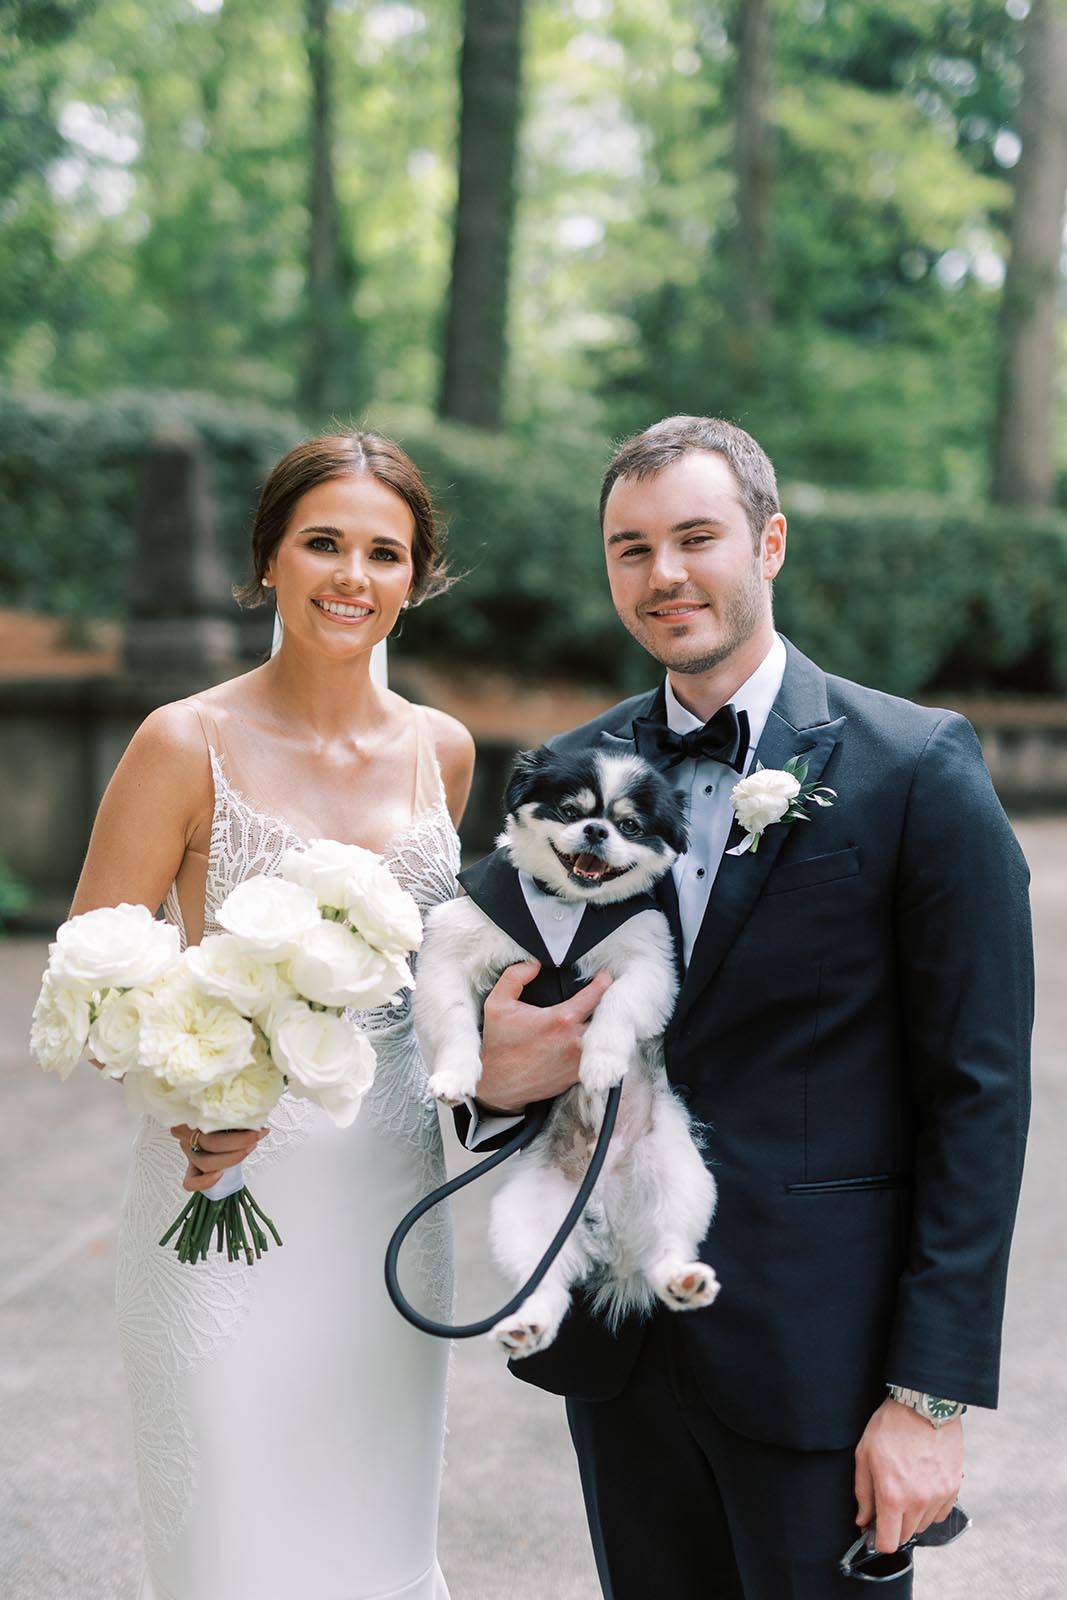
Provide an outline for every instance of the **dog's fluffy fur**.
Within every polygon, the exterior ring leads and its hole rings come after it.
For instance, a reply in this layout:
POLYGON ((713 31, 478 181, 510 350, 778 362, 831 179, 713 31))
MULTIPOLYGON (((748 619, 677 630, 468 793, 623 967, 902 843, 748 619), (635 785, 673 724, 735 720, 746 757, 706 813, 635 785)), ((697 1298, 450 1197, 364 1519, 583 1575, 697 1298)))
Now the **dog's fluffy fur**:
MULTIPOLYGON (((606 968, 614 978, 584 1031, 579 1084, 558 1098, 543 1133, 513 1161, 491 1208, 490 1243, 496 1261, 517 1287, 532 1273, 572 1202, 596 1142, 608 1088, 625 1079, 618 1120, 604 1169, 582 1217, 544 1280, 514 1315, 497 1324, 490 1334, 514 1356, 526 1356, 552 1343, 580 1281, 593 1292, 595 1306, 612 1325, 627 1314, 649 1312, 657 1298, 674 1310, 710 1305, 719 1288, 714 1272, 697 1257, 715 1209, 716 1187, 700 1153, 686 1109, 667 1083, 660 1040, 676 998, 677 982, 670 930, 661 911, 645 908, 583 955, 576 968, 583 980, 606 968)), ((639 757, 590 750, 567 758, 544 749, 520 755, 506 793, 506 826, 499 840, 514 865, 565 902, 619 903, 649 890, 687 846, 680 801, 658 773, 639 757)), ((414 1000, 415 1023, 435 1096, 453 1105, 479 1087, 481 1004, 505 967, 531 957, 467 897, 435 907, 428 919, 414 1000)))

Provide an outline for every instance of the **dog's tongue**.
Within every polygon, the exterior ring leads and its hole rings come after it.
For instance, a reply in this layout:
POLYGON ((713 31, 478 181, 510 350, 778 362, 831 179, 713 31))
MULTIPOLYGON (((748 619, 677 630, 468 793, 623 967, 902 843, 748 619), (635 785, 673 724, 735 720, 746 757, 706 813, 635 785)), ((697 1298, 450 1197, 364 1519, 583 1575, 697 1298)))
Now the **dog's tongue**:
POLYGON ((607 863, 593 853, 580 853, 575 859, 574 870, 580 876, 596 880, 603 878, 607 868, 607 863))

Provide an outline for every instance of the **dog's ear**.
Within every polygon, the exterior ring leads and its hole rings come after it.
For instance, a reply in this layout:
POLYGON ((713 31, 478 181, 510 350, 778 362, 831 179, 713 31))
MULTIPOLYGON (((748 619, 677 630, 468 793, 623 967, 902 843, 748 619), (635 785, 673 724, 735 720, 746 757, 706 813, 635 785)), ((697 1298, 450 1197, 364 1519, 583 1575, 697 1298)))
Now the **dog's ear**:
POLYGON ((505 790, 504 802, 506 813, 514 813, 524 802, 534 787, 540 774, 553 759, 553 753, 546 745, 533 750, 520 751, 517 756, 505 790))
POLYGON ((663 836, 670 847, 679 855, 686 853, 689 843, 688 816, 688 797, 682 789, 672 791, 675 808, 668 813, 667 824, 663 836))

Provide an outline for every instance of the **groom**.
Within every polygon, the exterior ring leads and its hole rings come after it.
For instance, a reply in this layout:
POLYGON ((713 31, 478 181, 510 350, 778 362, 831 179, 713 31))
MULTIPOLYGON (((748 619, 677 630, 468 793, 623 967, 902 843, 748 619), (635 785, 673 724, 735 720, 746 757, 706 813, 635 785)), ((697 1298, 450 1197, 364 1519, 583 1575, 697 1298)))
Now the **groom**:
MULTIPOLYGON (((964 1405, 995 1407, 1005 1278, 1027 1126, 1032 969, 1026 865, 996 796, 968 722, 829 676, 774 632, 771 588, 785 561, 786 535, 772 464, 750 435, 720 420, 675 416, 624 442, 606 471, 600 503, 611 597, 623 624, 666 673, 665 681, 554 742, 559 749, 635 747, 665 764, 690 805, 691 847, 664 882, 661 902, 674 927, 686 976, 666 1042, 667 1073, 708 1131, 720 1207, 702 1251, 724 1285, 713 1308, 628 1323, 613 1337, 578 1302, 549 1351, 512 1364, 517 1376, 566 1396, 601 1584, 610 1600, 820 1600, 857 1591, 836 1565, 863 1525, 876 1521, 877 1549, 887 1552, 950 1512, 962 1475, 964 1405), (743 837, 729 799, 741 772, 783 768, 794 755, 807 762, 807 780, 837 791, 832 808, 806 806, 810 821, 769 823, 755 852, 735 853, 743 837)), ((508 1117, 576 1082, 582 1028, 609 979, 552 1009, 522 1003, 534 963, 505 972, 484 1007, 484 1073, 467 1143, 492 1144, 508 1117)), ((909 1575, 891 1585, 896 1600, 912 1593, 909 1575)))

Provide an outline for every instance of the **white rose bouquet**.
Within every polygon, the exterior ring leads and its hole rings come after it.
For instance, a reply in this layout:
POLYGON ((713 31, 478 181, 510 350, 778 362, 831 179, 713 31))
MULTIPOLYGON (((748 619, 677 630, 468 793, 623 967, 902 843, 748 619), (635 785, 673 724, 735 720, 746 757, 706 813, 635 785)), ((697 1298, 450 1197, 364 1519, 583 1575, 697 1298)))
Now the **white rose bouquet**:
MULTIPOLYGON (((103 908, 70 919, 58 930, 33 1016, 30 1048, 41 1067, 67 1077, 87 1047, 109 1077, 122 1079, 127 1102, 169 1127, 183 1122, 204 1132, 259 1128, 284 1092, 318 1102, 339 1127, 350 1126, 375 1075, 375 1051, 347 1010, 367 1010, 393 1000, 414 981, 406 958, 421 942, 421 919, 415 903, 374 853, 327 839, 284 854, 279 877, 260 875, 242 882, 218 908, 217 919, 225 931, 181 952, 177 930, 137 904, 103 908)), ((248 1191, 239 1165, 228 1169, 212 1188, 192 1197, 159 1243, 173 1243, 182 1261, 204 1260, 211 1245, 251 1264, 268 1245, 266 1228, 280 1246, 278 1230, 248 1191)))

